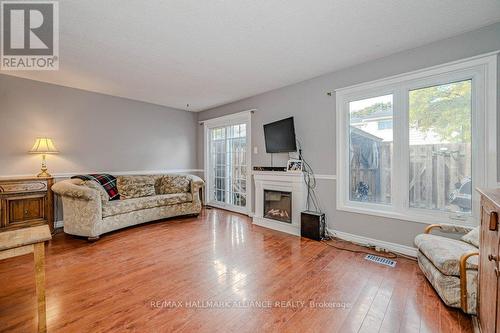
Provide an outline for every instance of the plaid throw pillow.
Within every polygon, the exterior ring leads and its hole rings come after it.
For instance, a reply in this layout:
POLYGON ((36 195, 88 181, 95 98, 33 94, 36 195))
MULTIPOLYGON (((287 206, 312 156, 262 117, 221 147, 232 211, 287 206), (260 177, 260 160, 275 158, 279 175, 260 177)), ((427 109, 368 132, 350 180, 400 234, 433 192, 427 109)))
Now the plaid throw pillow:
POLYGON ((120 199, 119 191, 118 193, 116 178, 109 174, 90 174, 86 175, 77 175, 70 178, 75 178, 83 180, 93 180, 99 183, 106 191, 109 196, 109 201, 116 200, 120 199))

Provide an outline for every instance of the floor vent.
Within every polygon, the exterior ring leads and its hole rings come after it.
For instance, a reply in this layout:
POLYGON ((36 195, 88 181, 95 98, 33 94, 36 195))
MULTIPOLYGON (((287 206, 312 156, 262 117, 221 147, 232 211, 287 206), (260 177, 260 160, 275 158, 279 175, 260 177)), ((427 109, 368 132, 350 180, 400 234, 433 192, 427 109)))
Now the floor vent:
POLYGON ((394 268, 396 265, 396 261, 386 258, 370 254, 365 257, 366 260, 374 262, 380 264, 389 266, 394 268))

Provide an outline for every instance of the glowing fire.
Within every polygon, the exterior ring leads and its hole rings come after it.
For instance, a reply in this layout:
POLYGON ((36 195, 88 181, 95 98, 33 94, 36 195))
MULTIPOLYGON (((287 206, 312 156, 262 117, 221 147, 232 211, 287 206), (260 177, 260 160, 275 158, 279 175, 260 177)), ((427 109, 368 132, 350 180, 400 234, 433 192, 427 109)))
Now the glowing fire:
POLYGON ((274 217, 278 217, 284 219, 284 218, 288 219, 289 218, 289 214, 287 210, 277 209, 269 209, 266 215, 269 216, 274 217))

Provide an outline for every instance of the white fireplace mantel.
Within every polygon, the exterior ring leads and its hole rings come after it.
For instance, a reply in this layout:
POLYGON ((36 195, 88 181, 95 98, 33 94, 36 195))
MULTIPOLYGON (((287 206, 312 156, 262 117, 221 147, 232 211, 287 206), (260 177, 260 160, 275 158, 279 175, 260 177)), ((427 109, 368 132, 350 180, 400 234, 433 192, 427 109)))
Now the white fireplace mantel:
POLYGON ((264 171, 254 171, 253 174, 255 185, 255 212, 253 218, 253 224, 284 232, 295 235, 300 236, 300 213, 305 210, 306 204, 306 197, 307 193, 303 173, 264 171), (291 210, 292 216, 292 223, 282 222, 264 217, 264 190, 271 190, 288 192, 292 192, 292 206, 291 210))

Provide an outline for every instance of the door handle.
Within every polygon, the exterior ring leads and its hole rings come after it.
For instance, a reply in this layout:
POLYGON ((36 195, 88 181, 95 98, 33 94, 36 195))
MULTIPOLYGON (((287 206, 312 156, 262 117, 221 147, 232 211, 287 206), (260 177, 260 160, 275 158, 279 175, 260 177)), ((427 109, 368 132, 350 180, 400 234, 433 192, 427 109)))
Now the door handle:
POLYGON ((488 260, 491 261, 496 261, 494 262, 498 261, 498 256, 497 256, 490 254, 488 256, 488 260))
POLYGON ((498 213, 496 212, 491 212, 490 215, 489 226, 489 230, 492 231, 496 231, 498 228, 498 213))

